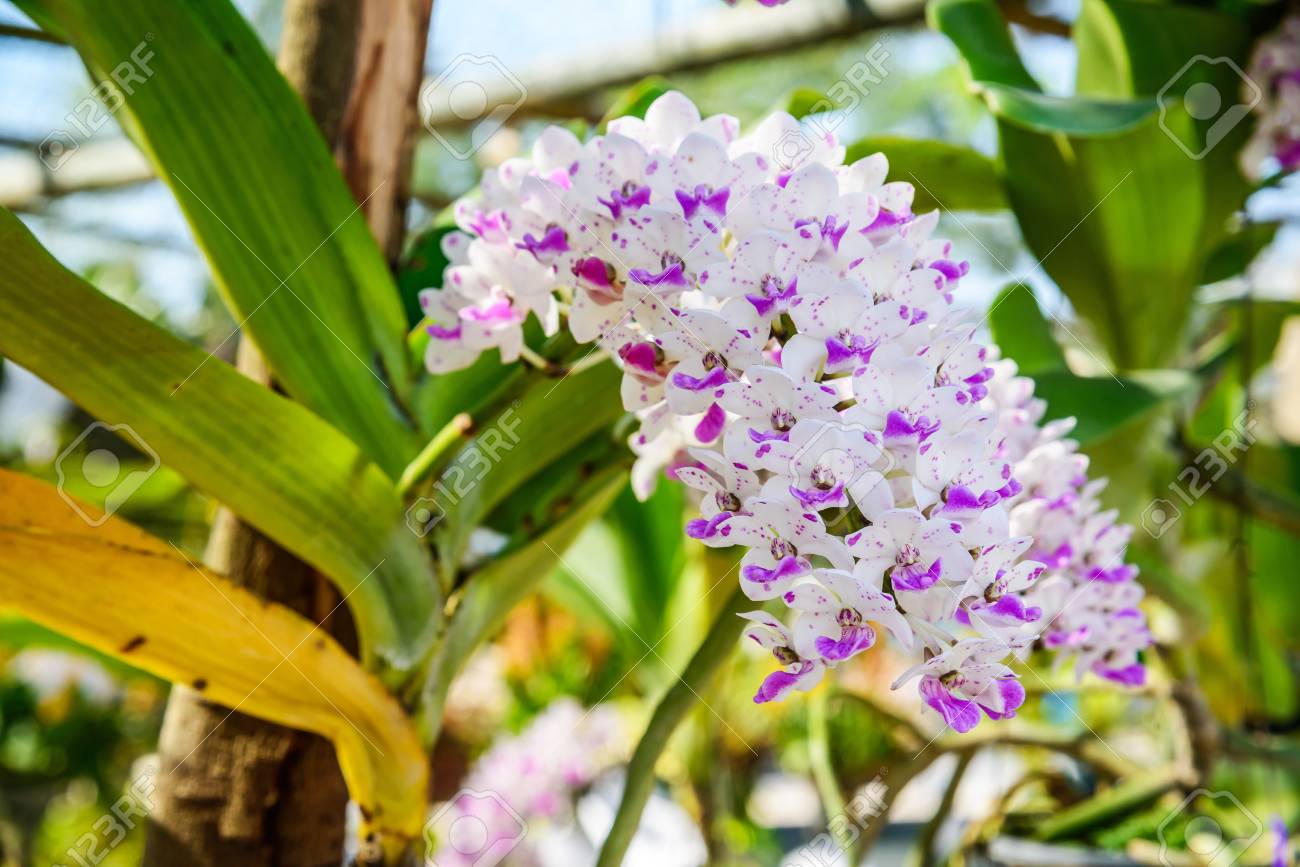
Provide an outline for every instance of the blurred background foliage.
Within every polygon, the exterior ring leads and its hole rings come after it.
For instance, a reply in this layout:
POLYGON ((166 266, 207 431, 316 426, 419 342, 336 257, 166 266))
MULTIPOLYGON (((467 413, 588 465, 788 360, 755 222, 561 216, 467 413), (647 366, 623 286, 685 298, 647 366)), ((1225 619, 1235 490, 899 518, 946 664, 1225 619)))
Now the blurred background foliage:
MULTIPOLYGON (((770 23, 756 52, 740 43, 717 59, 678 62, 628 91, 635 69, 551 88, 573 44, 594 45, 584 67, 721 28, 731 13, 753 21, 754 3, 728 11, 712 0, 659 1, 639 10, 585 0, 578 11, 437 0, 426 71, 434 75, 459 52, 496 53, 536 96, 470 161, 455 160, 429 135, 418 143, 409 241, 398 280, 412 323, 415 293, 439 280, 446 205, 475 186, 481 171, 524 148, 548 122, 594 129, 612 105, 631 112, 671 82, 709 112, 735 113, 746 124, 775 108, 806 112, 855 64, 883 45, 887 72, 838 123, 836 136, 868 152, 884 147, 901 179, 917 181, 919 201, 945 206, 940 230, 973 265, 958 300, 1037 384, 1052 417, 1077 416, 1077 435, 1098 475, 1112 479, 1105 500, 1138 526, 1131 551, 1149 591, 1156 675, 1146 688, 1123 693, 1035 665, 1030 701, 1013 727, 988 733, 989 742, 932 740, 887 688, 898 662, 885 647, 856 660, 808 700, 755 707, 748 691, 767 663, 739 652, 660 764, 660 796, 674 800, 703 828, 712 863, 773 864, 817 835, 839 806, 874 781, 890 789, 890 821, 870 822, 855 846, 876 842, 871 863, 1046 864, 1058 844, 1123 854, 1137 863, 1159 863, 1162 840, 1181 863, 1197 864, 1198 815, 1253 845, 1239 863, 1268 863, 1270 840, 1253 822, 1300 825, 1300 518, 1300 210, 1294 182, 1249 189, 1234 168, 1246 124, 1199 161, 1172 147, 1156 117, 1155 95, 1192 53, 1245 58, 1251 38, 1277 20, 1281 6, 1232 2, 1181 5, 1093 0, 994 5, 960 0, 934 4, 929 28, 919 6, 863 7, 811 37, 782 39, 781 23, 770 23), (1169 486, 1249 408, 1255 441, 1202 496, 1179 501, 1169 486), (1180 812, 1186 790, 1231 791, 1244 807, 1204 798, 1180 812), (1179 517, 1152 521, 1153 502, 1174 506, 1179 517)), ((453 687, 434 779, 449 790, 499 732, 518 732, 557 696, 616 706, 635 732, 694 650, 728 590, 730 562, 682 537, 687 501, 680 487, 663 483, 645 504, 623 491, 453 687)), ((112 153, 121 131, 103 128, 92 143, 110 156, 101 189, 65 189, 21 182, 37 143, 90 88, 74 54, 65 47, 0 34, 0 203, 18 212, 49 249, 103 291, 188 341, 230 360, 234 327, 166 190, 112 153)), ((0 618, 0 864, 55 864, 118 795, 156 742, 167 686, 13 616, 0 618)), ((53 481, 62 455, 93 420, 22 369, 0 362, 0 464, 53 481)), ((163 466, 120 509, 122 516, 187 550, 201 550, 216 506, 163 466)), ((129 470, 150 459, 104 429, 76 443, 75 457, 107 449, 129 470)), ((238 4, 272 51, 278 42, 280 3, 249 0, 238 4)), ((1169 121, 1186 145, 1204 141, 1205 130, 1189 117, 1169 121)), ((102 863, 135 863, 137 834, 102 863)), ((27 26, 10 4, 0 1, 0 21, 27 26)), ((96 488, 72 480, 73 493, 93 501, 96 488)))

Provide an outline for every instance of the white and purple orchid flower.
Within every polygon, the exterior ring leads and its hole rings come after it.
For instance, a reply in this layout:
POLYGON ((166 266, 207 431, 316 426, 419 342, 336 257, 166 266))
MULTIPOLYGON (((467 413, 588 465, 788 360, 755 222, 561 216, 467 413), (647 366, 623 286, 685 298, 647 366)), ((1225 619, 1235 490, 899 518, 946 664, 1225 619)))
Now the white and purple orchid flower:
POLYGON ((1241 151, 1240 158, 1243 171, 1250 179, 1261 180, 1278 172, 1291 172, 1300 167, 1300 16, 1292 12, 1274 32, 1258 41, 1243 81, 1242 104, 1250 105, 1259 118, 1251 137, 1241 151))
POLYGON ((643 118, 620 118, 585 143, 562 129, 543 132, 530 154, 486 173, 479 198, 456 208, 460 229, 444 241, 451 263, 442 288, 425 293, 428 368, 439 373, 468 366, 483 351, 528 358, 522 325, 532 317, 546 334, 566 326, 578 342, 597 344, 623 372, 622 401, 641 426, 632 436, 634 492, 645 497, 665 474, 697 491, 700 514, 685 530, 707 546, 742 548, 739 583, 752 600, 778 600, 794 620, 752 611, 747 635, 779 661, 754 698, 765 703, 814 686, 824 673, 873 647, 886 631, 902 649, 920 648, 927 656, 899 682, 919 676, 922 701, 957 731, 1015 714, 1025 695, 1006 659, 1038 646, 1085 672, 1125 685, 1143 682, 1142 652, 1150 643, 1134 568, 1123 560, 1131 531, 1100 505, 1101 481, 1090 481, 1066 420, 1047 422, 1032 384, 953 311, 953 297, 968 268, 945 239, 933 238, 938 214, 914 214, 912 186, 888 180, 888 161, 878 154, 844 165, 845 149, 828 134, 811 132, 789 115, 774 114, 744 137, 731 116, 703 117, 691 102, 675 91, 656 99, 643 118))

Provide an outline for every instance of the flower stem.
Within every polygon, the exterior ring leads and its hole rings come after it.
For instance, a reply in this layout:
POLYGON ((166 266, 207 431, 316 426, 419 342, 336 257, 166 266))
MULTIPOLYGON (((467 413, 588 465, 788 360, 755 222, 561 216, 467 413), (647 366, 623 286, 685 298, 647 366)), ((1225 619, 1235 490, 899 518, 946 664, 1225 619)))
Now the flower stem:
MULTIPOLYGON (((844 798, 832 764, 827 709, 830 687, 824 685, 810 696, 808 704, 808 748, 812 775, 821 800, 825 817, 831 828, 842 827, 835 819, 845 813, 844 798)), ((836 843, 847 851, 851 841, 837 838, 836 843)))
POLYGON ((720 610, 705 639, 676 683, 658 704, 628 766, 626 784, 616 818, 600 853, 597 867, 616 867, 621 864, 639 824, 640 817, 654 787, 654 768, 675 728, 695 705, 717 671, 735 649, 746 621, 735 615, 752 605, 738 586, 720 610))
POLYGON ((456 444, 467 439, 474 426, 473 418, 467 413, 459 413, 428 443, 403 471, 397 486, 399 493, 405 496, 435 468, 441 457, 445 454, 456 444))

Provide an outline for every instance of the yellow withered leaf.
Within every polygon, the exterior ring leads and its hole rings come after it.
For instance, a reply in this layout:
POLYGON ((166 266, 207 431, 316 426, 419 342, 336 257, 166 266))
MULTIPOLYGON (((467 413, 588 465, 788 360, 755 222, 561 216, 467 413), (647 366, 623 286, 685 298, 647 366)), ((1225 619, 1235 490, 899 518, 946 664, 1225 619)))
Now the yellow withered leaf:
MULTIPOLYGON (((391 694, 328 635, 291 609, 259 598, 195 563, 176 549, 114 516, 93 527, 50 484, 0 469, 0 604, 73 638, 166 679, 199 690, 211 700, 282 725, 320 734, 333 742, 352 798, 361 805, 370 841, 394 854, 421 833, 427 791, 427 760, 409 718, 391 694)), ((97 523, 104 512, 81 502, 79 509, 97 523)))

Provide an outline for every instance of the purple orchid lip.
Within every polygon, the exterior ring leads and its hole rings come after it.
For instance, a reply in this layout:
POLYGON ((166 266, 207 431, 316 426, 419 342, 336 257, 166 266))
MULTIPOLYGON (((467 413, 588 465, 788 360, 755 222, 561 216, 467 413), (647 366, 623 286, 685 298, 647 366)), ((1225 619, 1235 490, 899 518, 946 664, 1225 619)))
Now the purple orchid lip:
POLYGON ((942 575, 941 559, 937 558, 928 568, 919 563, 895 567, 891 575, 892 586, 897 590, 917 592, 925 590, 935 585, 940 579, 942 575))
POLYGON ((811 572, 811 564, 806 560, 791 554, 786 554, 774 568, 769 569, 753 564, 747 565, 741 569, 742 578, 750 582, 767 586, 782 580, 798 577, 811 572))
POLYGON ((589 257, 578 260, 573 267, 573 273, 579 278, 594 286, 605 288, 611 288, 613 284, 609 276, 609 269, 607 263, 596 257, 589 257))
POLYGON ((844 487, 843 483, 838 483, 830 489, 825 491, 800 489, 792 485, 788 491, 805 507, 819 510, 843 503, 844 499, 844 487))
POLYGON ((1079 647, 1085 644, 1091 636, 1091 630, 1086 626, 1081 626, 1070 632, 1063 632, 1055 631, 1045 634, 1043 638, 1044 645, 1050 649, 1055 649, 1063 647, 1079 647))
POLYGON ((996 711, 983 704, 979 705, 990 720, 999 720, 1014 717, 1018 709, 1023 705, 1026 695, 1023 685, 1015 677, 997 679, 996 683, 1002 700, 1002 711, 996 711))
POLYGON ((542 253, 555 254, 566 252, 570 250, 567 234, 562 228, 553 225, 547 227, 540 240, 536 238, 530 233, 526 233, 523 237, 523 242, 515 244, 516 248, 526 250, 534 255, 540 261, 542 253))
POLYGON ((686 279, 683 266, 679 263, 673 263, 663 270, 656 274, 647 269, 640 268, 632 269, 629 273, 630 278, 636 283, 652 288, 661 285, 665 285, 686 288, 690 285, 686 279))
POLYGON ((617 352, 626 365, 646 374, 658 375, 656 347, 650 342, 641 342, 624 344, 617 352))
POLYGON ((513 309, 508 299, 501 299, 485 307, 468 307, 461 311, 461 316, 468 320, 483 324, 497 324, 518 321, 520 317, 517 311, 513 309))
POLYGON ((622 190, 616 189, 611 191, 609 199, 596 198, 599 203, 606 206, 614 220, 619 219, 624 208, 631 210, 637 210, 649 204, 651 193, 650 187, 643 185, 638 185, 622 190))
POLYGON ((938 259, 928 265, 929 268, 940 271, 950 281, 954 281, 964 276, 969 272, 970 266, 969 262, 964 260, 960 262, 956 262, 948 259, 938 259))
POLYGON ((716 537, 721 531, 721 526, 735 515, 729 512, 721 512, 712 518, 707 520, 700 518, 690 520, 686 526, 686 533, 691 538, 700 540, 716 537))
POLYGON ((712 369, 704 377, 698 378, 693 377, 686 373, 678 372, 673 373, 671 380, 674 386, 688 391, 697 392, 719 387, 733 381, 724 367, 719 366, 712 369))
POLYGON ((778 440, 784 442, 789 442, 789 431, 759 431, 751 427, 748 433, 751 441, 759 444, 778 440))
POLYGON ((882 206, 873 222, 859 232, 866 234, 881 229, 897 227, 912 219, 913 215, 908 212, 894 212, 882 206))
POLYGON ((778 700, 792 689, 812 670, 814 663, 808 660, 802 660, 796 672, 790 672, 782 669, 768 674, 761 684, 753 700, 756 703, 760 704, 778 700))
POLYGON ((710 443, 717 439, 721 434, 726 422, 726 413, 718 403, 712 403, 696 427, 694 433, 697 439, 704 443, 710 443))
POLYGON ((1013 621, 1021 623, 1035 622, 1042 617, 1042 609, 1037 606, 1026 606, 1018 596, 1012 595, 1004 595, 991 605, 983 606, 978 606, 981 613, 989 614, 1001 620, 1013 621))
POLYGON ((773 294, 745 294, 745 298, 752 304, 761 317, 769 317, 775 308, 779 312, 786 312, 789 308, 789 302, 797 296, 797 278, 792 278, 783 290, 773 294))
POLYGON ((1143 686, 1146 681, 1146 669, 1142 664, 1138 663, 1116 668, 1097 663, 1093 667, 1093 671, 1101 677, 1124 686, 1143 686))
POLYGON ((921 680, 920 690, 923 700, 933 709, 940 713, 946 724, 959 733, 966 733, 978 724, 980 716, 978 707, 975 702, 960 698, 948 691, 938 677, 928 676, 921 680))
POLYGON ((1111 584, 1123 583, 1132 580, 1138 573, 1137 567, 1130 564, 1122 564, 1109 569, 1104 569, 1097 567, 1090 569, 1087 574, 1088 580, 1111 584))
POLYGON ((841 661, 871 647, 875 641, 875 632, 868 624, 843 626, 840 640, 834 640, 824 636, 819 636, 815 639, 814 645, 819 655, 828 662, 841 661))
POLYGON ((964 486, 950 486, 944 493, 944 502, 934 511, 936 515, 941 514, 959 518, 964 516, 973 517, 983 511, 986 507, 982 497, 976 497, 970 489, 964 486))
POLYGON ((690 192, 678 189, 674 195, 682 208, 684 219, 692 220, 701 207, 719 217, 725 216, 730 194, 729 187, 723 187, 716 190, 705 184, 699 184, 690 192))
POLYGON ((919 443, 929 438, 933 433, 939 429, 939 422, 930 422, 924 417, 918 418, 915 423, 911 422, 899 410, 891 410, 887 415, 883 435, 886 440, 916 437, 919 443))
POLYGON ((864 338, 855 337, 852 347, 837 338, 826 338, 825 343, 827 351, 827 366, 837 367, 846 363, 865 364, 869 362, 872 355, 880 343, 878 339, 866 345, 864 338))
POLYGON ((430 324, 425 329, 435 339, 447 341, 460 339, 463 330, 459 324, 454 327, 449 329, 435 324, 430 324))

